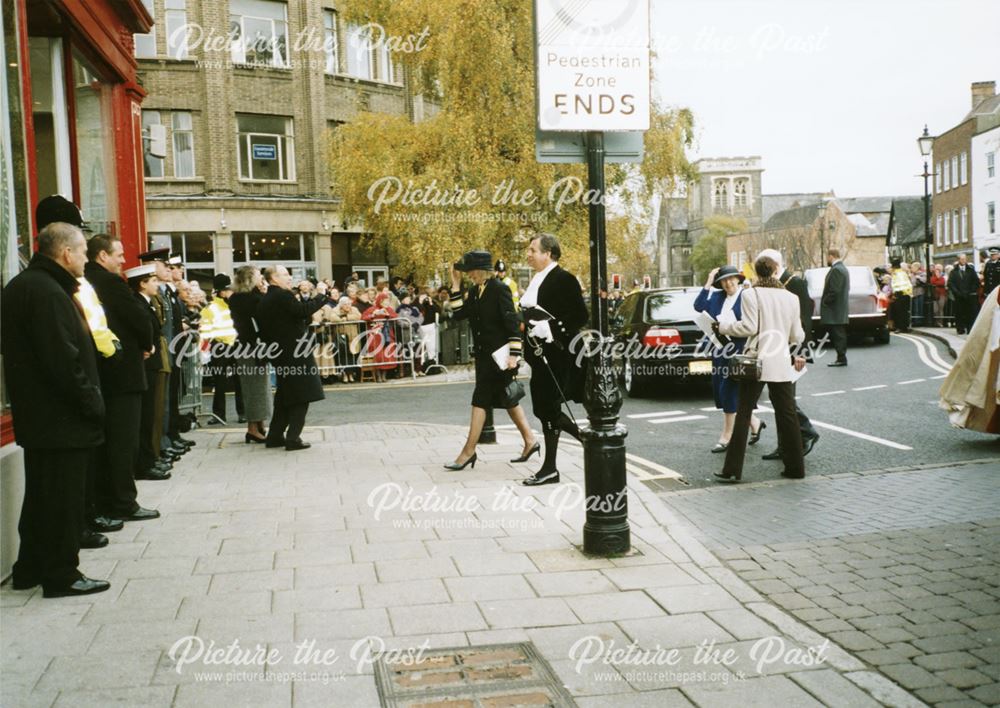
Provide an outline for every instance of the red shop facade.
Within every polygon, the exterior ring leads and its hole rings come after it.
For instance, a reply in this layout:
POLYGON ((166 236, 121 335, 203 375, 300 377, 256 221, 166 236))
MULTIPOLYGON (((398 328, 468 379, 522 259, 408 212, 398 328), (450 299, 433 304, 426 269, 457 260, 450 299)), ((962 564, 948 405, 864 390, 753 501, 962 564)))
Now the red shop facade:
MULTIPOLYGON (((62 194, 77 204, 94 233, 110 233, 121 238, 129 267, 146 245, 142 159, 141 102, 146 93, 137 83, 132 34, 149 32, 153 22, 141 0, 2 0, 2 48, 4 67, 0 92, 3 102, 0 154, 0 254, 4 284, 25 266, 35 250, 34 205, 47 195, 62 194)), ((2 444, 11 442, 8 416, 4 415, 2 444)))

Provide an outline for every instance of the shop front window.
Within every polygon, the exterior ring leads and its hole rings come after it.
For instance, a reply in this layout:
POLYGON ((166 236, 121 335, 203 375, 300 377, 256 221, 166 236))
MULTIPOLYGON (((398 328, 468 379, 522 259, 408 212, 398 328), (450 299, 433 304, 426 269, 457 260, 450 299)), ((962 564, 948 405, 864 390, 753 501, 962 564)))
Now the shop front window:
POLYGON ((110 85, 103 82, 87 61, 74 52, 72 61, 75 104, 76 165, 79 182, 79 204, 84 219, 95 233, 117 234, 117 195, 115 177, 115 161, 113 118, 110 85))
POLYGON ((239 233, 233 235, 233 260, 235 264, 251 263, 260 267, 282 265, 288 268, 290 272, 315 276, 316 271, 314 234, 258 233, 239 233))

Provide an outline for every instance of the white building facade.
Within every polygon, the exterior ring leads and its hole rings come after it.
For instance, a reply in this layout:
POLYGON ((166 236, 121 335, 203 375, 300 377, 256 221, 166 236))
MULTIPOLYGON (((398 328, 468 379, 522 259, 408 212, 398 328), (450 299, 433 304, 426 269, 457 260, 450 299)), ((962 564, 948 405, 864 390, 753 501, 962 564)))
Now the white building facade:
POLYGON ((971 176, 972 198, 971 213, 977 269, 979 266, 980 252, 992 247, 1000 247, 1000 187, 1000 125, 973 136, 971 142, 971 176))

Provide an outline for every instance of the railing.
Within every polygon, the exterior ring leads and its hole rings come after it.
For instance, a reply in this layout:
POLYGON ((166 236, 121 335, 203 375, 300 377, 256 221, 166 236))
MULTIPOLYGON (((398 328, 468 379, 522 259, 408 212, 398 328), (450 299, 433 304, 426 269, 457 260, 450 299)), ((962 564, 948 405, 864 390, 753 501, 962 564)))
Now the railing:
POLYGON ((310 326, 310 332, 315 338, 314 354, 321 377, 339 376, 349 372, 360 372, 362 380, 375 369, 387 370, 396 368, 402 376, 409 366, 410 377, 416 377, 416 363, 419 359, 420 341, 419 327, 406 317, 368 321, 361 320, 315 324, 310 326))

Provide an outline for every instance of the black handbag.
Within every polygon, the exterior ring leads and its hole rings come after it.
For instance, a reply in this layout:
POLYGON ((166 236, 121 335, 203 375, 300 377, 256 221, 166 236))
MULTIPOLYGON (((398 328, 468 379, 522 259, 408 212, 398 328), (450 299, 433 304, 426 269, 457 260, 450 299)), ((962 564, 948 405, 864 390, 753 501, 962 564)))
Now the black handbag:
MULTIPOLYGON (((732 360, 729 366, 729 377, 733 380, 738 382, 751 383, 760 382, 762 375, 762 364, 756 352, 749 354, 744 352, 733 356, 732 360)), ((759 294, 757 294, 758 306, 758 324, 755 345, 759 343, 761 316, 759 294)))
POLYGON ((501 408, 508 409, 516 407, 521 399, 525 396, 525 390, 523 384, 515 378, 512 378, 506 385, 501 396, 501 408))

